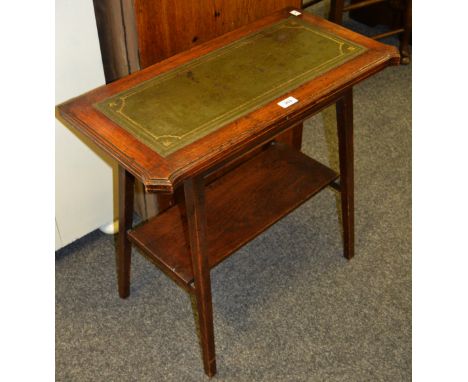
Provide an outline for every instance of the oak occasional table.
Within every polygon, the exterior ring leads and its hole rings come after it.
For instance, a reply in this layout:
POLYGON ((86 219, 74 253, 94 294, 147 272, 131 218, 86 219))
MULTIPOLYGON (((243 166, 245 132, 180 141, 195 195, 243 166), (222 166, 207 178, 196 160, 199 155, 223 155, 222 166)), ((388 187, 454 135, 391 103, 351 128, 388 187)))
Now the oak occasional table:
POLYGON ((139 251, 180 286, 195 297, 204 370, 210 377, 216 373, 210 270, 326 186, 332 186, 341 192, 344 256, 349 259, 354 255, 353 198, 353 123, 352 86, 388 66, 400 62, 397 50, 322 19, 290 9, 286 9, 119 80, 57 106, 57 117, 90 138, 119 163, 119 231, 117 251, 118 294, 123 298, 129 297, 131 244, 135 245, 139 251), (302 122, 307 118, 336 102, 340 168, 340 175, 300 152, 302 122), (135 178, 143 183, 147 191, 170 195, 182 190, 182 199, 159 214, 138 226, 133 228, 133 187, 135 178), (289 143, 275 137, 288 131, 293 138, 289 143))

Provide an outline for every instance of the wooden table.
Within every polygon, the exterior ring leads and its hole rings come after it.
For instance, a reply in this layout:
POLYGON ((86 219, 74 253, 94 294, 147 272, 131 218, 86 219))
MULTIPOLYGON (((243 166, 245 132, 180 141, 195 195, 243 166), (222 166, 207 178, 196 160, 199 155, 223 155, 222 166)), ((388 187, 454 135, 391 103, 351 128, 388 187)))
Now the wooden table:
POLYGON ((353 200, 353 135, 352 86, 388 66, 400 62, 397 49, 379 43, 309 14, 293 14, 287 9, 166 60, 111 84, 101 87, 58 106, 56 115, 68 125, 84 133, 119 163, 119 231, 117 257, 118 290, 122 298, 129 297, 130 257, 132 244, 176 283, 196 298, 204 370, 210 377, 216 373, 210 270, 237 250, 325 187, 332 186, 341 192, 345 257, 349 259, 354 255, 353 200), (337 105, 337 120, 339 143, 340 175, 300 152, 301 125, 304 120, 333 103, 337 105), (135 178, 141 180, 148 191, 171 195, 182 190, 183 197, 171 207, 138 227, 133 227, 133 187, 135 178), (275 137, 287 130, 294 138, 288 143, 275 137))

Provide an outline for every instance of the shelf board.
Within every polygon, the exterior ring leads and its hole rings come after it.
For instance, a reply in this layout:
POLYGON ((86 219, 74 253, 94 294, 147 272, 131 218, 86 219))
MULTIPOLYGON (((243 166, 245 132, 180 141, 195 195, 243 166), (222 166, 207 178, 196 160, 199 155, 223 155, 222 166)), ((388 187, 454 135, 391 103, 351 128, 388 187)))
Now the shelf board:
MULTIPOLYGON (((334 171, 301 153, 281 143, 275 143, 206 187, 207 240, 208 262, 211 269, 237 250, 257 236, 319 191, 334 181, 338 176, 334 171)), ((131 241, 154 263, 181 286, 188 287, 193 280, 193 276, 188 237, 188 230, 184 205, 180 203, 127 233, 131 241)))

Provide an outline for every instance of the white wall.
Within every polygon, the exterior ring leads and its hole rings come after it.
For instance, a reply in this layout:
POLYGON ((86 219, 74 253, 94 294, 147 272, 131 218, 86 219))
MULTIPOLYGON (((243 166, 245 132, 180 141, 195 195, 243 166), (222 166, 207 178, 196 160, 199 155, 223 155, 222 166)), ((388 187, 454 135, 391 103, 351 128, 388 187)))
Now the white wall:
MULTIPOLYGON (((94 230, 102 225, 110 223, 114 220, 113 181, 113 168, 116 164, 106 157, 102 156, 100 151, 85 138, 56 121, 55 128, 55 135, 56 229, 56 250, 94 230)), ((92 0, 56 0, 56 60, 56 105, 105 83, 92 0)))

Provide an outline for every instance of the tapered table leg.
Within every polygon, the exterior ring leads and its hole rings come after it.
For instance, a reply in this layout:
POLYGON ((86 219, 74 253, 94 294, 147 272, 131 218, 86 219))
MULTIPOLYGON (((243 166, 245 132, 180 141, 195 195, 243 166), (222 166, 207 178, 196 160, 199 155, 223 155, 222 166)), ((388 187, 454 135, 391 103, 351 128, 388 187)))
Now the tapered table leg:
POLYGON ((123 167, 119 165, 119 183, 119 225, 118 242, 116 258, 118 285, 119 296, 122 298, 128 297, 130 293, 130 276, 131 254, 131 243, 127 236, 127 232, 132 226, 133 221, 134 191, 134 179, 133 175, 126 171, 123 167))
POLYGON ((275 141, 284 143, 294 148, 299 151, 301 151, 302 143, 303 127, 303 123, 300 123, 276 136, 275 141))
POLYGON ((214 340, 213 318, 212 305, 210 273, 207 256, 206 237, 206 216, 205 212, 204 179, 201 177, 187 180, 184 185, 187 219, 188 223, 191 254, 194 277, 195 294, 198 313, 198 317, 200 333, 200 338, 204 368, 206 374, 211 377, 216 373, 215 347, 214 340))
POLYGON ((159 214, 165 211, 175 204, 174 195, 172 194, 163 194, 159 193, 158 195, 157 193, 158 211, 159 214))
POLYGON ((294 147, 299 151, 301 151, 302 145, 303 127, 303 123, 301 123, 293 128, 293 136, 292 141, 293 147, 294 147))
POLYGON ((344 0, 331 0, 330 7, 330 11, 329 20, 337 24, 342 24, 343 16, 344 0))
POLYGON ((353 153, 353 105, 352 88, 344 94, 344 95, 336 104, 337 123, 339 147, 340 175, 341 202, 342 210, 343 235, 344 247, 344 255, 347 259, 351 259, 354 255, 354 176, 353 153))

